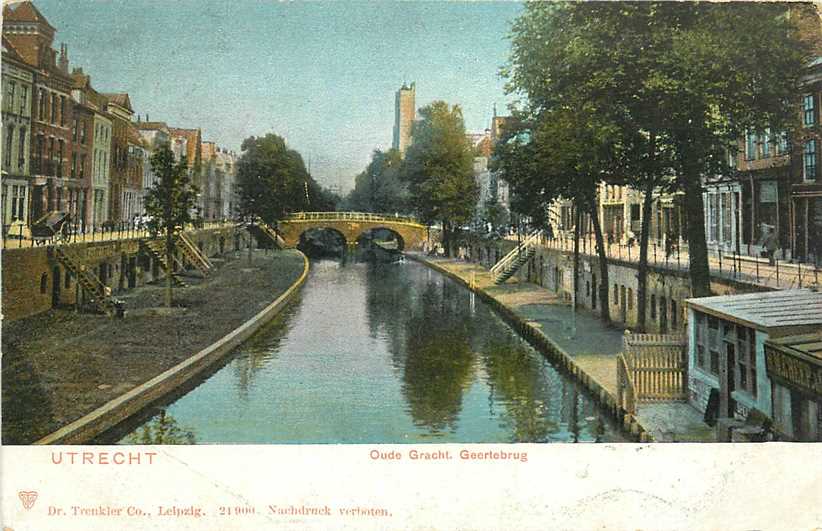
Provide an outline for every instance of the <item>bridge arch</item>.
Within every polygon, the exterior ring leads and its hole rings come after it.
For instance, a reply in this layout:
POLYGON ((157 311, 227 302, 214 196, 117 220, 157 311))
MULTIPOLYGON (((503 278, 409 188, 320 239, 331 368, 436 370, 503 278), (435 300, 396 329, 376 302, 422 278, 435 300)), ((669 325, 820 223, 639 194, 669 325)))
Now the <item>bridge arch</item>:
POLYGON ((401 251, 405 249, 405 241, 401 233, 393 228, 384 226, 378 226, 376 227, 364 229, 357 237, 355 241, 358 243, 368 236, 373 236, 380 231, 384 231, 391 234, 397 242, 397 249, 401 251))
POLYGON ((284 242, 286 247, 295 247, 299 244, 301 235, 307 231, 314 228, 333 229, 341 233, 347 243, 354 243, 365 233, 374 229, 387 229, 397 234, 405 250, 420 249, 427 236, 427 228, 411 217, 368 213, 346 212, 301 212, 293 214, 277 223, 277 229, 284 242))

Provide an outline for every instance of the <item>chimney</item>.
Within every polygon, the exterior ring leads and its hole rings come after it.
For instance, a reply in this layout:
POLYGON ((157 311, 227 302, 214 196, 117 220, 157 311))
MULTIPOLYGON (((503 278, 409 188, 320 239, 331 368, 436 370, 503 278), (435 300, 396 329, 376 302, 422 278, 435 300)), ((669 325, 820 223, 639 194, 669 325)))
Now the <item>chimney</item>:
POLYGON ((150 121, 148 112, 146 115, 146 122, 149 122, 150 121))

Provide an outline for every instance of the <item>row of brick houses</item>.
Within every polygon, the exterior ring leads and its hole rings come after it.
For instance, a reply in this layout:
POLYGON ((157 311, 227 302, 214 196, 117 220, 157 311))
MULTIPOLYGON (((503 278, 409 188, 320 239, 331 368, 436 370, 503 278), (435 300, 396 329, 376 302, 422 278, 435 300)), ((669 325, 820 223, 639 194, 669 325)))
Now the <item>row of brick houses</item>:
POLYGON ((143 121, 136 115, 128 93, 98 91, 93 87, 91 76, 78 67, 70 70, 67 46, 61 44, 59 52, 53 48, 56 30, 30 1, 4 5, 2 36, 2 194, 2 219, 4 234, 26 236, 32 223, 52 212, 65 212, 82 229, 132 221, 143 213, 143 196, 156 180, 150 165, 151 154, 163 143, 168 143, 178 157, 186 155, 193 181, 199 186, 197 214, 205 219, 232 218, 236 204, 235 173, 236 153, 203 141, 200 128, 173 128, 162 122, 143 121))

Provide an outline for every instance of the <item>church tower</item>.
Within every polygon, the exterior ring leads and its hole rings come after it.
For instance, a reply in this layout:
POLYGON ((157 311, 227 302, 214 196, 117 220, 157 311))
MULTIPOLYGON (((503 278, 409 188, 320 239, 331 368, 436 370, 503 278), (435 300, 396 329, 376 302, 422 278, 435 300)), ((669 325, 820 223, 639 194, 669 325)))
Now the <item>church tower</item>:
POLYGON ((412 143, 412 128, 415 118, 415 83, 411 83, 409 87, 406 83, 396 92, 395 103, 395 123, 393 133, 393 137, 392 148, 399 150, 404 157, 407 148, 412 143))

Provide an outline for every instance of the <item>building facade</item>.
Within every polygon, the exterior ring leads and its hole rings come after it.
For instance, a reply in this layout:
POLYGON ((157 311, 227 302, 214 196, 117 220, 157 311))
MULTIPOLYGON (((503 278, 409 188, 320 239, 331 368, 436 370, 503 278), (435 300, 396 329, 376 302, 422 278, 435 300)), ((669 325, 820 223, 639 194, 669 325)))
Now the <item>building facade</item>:
POLYGON ((409 85, 405 84, 396 92, 395 99, 395 123, 393 133, 393 138, 392 147, 400 152, 403 157, 407 149, 412 144, 413 125, 415 118, 416 107, 415 106, 415 82, 409 85))
POLYGON ((31 195, 30 154, 31 136, 31 97, 35 71, 24 61, 11 44, 3 37, 2 48, 2 136, 3 140, 2 153, 2 221, 4 234, 20 237, 28 236, 29 212, 29 202, 31 195))
POLYGON ((73 103, 71 99, 71 80, 68 73, 68 54, 66 46, 62 46, 59 55, 52 47, 56 31, 31 2, 21 2, 16 4, 7 4, 4 8, 3 35, 27 65, 33 68, 31 137, 30 148, 31 187, 30 219, 34 221, 50 211, 61 211, 76 214, 83 183, 69 177, 68 164, 72 148, 73 103))

